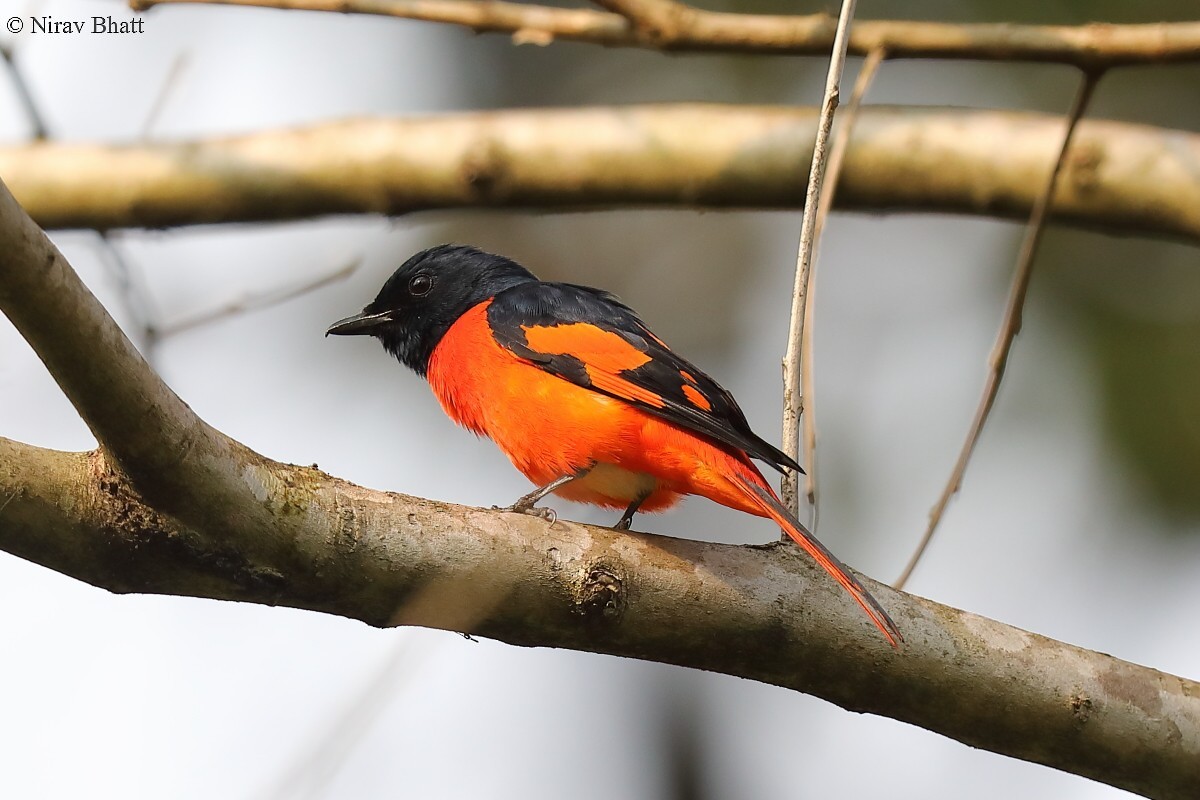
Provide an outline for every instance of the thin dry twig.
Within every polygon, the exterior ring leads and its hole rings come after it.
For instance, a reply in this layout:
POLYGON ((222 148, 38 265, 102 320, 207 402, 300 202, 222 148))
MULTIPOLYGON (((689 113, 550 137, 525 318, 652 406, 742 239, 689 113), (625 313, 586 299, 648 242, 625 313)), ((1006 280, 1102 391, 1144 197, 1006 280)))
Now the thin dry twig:
POLYGON ((931 511, 927 527, 917 547, 901 574, 893 585, 898 589, 903 588, 926 550, 942 518, 950 500, 960 489, 964 473, 995 401, 1009 358, 1013 342, 1021 327, 1023 308, 1032 273, 1032 266, 1058 182, 1076 129, 1104 72, 1084 72, 1071 108, 1061 146, 1047 182, 1035 201, 1023 240, 999 333, 989 357, 989 369, 982 396, 967 436, 949 479, 939 499, 931 511))
POLYGON ((849 101, 840 116, 838 128, 834 134, 823 188, 816 218, 816 235, 819 239, 829 214, 833 206, 840 183, 841 173, 858 118, 863 99, 873 82, 882 63, 887 57, 887 51, 881 47, 870 51, 860 69, 849 101))
POLYGON ((159 339, 156 333, 154 306, 149 293, 136 277, 134 268, 117 242, 113 231, 100 231, 99 236, 102 251, 106 257, 102 260, 107 266, 117 285, 119 295, 126 310, 135 323, 139 332, 138 345, 144 356, 153 364, 153 350, 159 339))
POLYGON ((141 141, 148 141, 151 137, 152 131, 166 106, 168 99, 175 88, 188 63, 189 55, 184 51, 177 54, 173 60, 154 100, 151 105, 143 123, 140 137, 141 141))
POLYGON ((364 258, 360 254, 338 268, 314 279, 256 294, 250 295, 221 306, 153 328, 154 339, 159 342, 166 338, 237 315, 274 306, 347 278, 359 268, 364 258))
MULTIPOLYGON (((807 186, 802 220, 787 346, 783 366, 784 389, 782 445, 784 452, 799 461, 799 428, 804 402, 801 396, 801 374, 805 368, 801 363, 805 349, 801 343, 813 278, 812 264, 817 241, 816 219, 821 197, 821 186, 828 157, 827 144, 840 94, 840 82, 846 59, 849 28, 855 6, 855 0, 843 0, 823 95, 807 186)), ((790 472, 784 475, 781 493, 784 504, 797 516, 799 510, 798 475, 790 472)), ((815 482, 813 478, 815 451, 805 447, 803 466, 808 474, 806 486, 810 507, 816 508, 815 482)), ((804 384, 803 391, 809 393, 809 384, 804 384)))
MULTIPOLYGON (((114 231, 102 229, 99 234, 102 247, 107 257, 106 261, 117 283, 125 307, 137 325, 140 333, 138 345, 147 361, 153 365, 156 345, 161 341, 154 322, 156 316, 150 294, 135 277, 133 267, 114 238, 114 231)), ((181 53, 173 61, 143 121, 139 138, 143 144, 150 140, 152 131, 168 98, 175 87, 182 68, 186 61, 186 54, 181 53)))
MULTIPOLYGON (((806 295, 800 344, 800 380, 804 393, 804 412, 801 417, 801 439, 807 473, 805 477, 805 494, 812 510, 812 527, 814 531, 819 523, 819 507, 816 501, 816 481, 817 467, 815 457, 817 435, 815 405, 814 346, 815 271, 810 271, 808 288, 806 295)), ((878 47, 869 54, 858 74, 850 100, 841 116, 838 131, 834 134, 823 186, 816 213, 814 241, 819 241, 836 195, 842 168, 862 100, 885 56, 885 51, 878 47)))
MULTIPOLYGON (((788 55, 825 55, 831 50, 835 30, 834 19, 826 13, 797 16, 784 16, 711 12, 676 3, 654 2, 651 10, 638 15, 639 20, 657 24, 636 26, 620 14, 588 9, 568 9, 499 0, 130 0, 130 7, 140 11, 165 4, 198 3, 380 15, 464 26, 474 31, 508 33, 517 42, 548 44, 556 38, 611 46, 638 47, 671 51, 731 52, 788 55)), ((977 23, 960 24, 924 21, 866 20, 858 22, 848 44, 850 54, 864 56, 883 46, 892 58, 958 59, 1069 64, 1092 70, 1122 65, 1200 61, 1200 22, 1066 26, 977 23)), ((632 6, 630 0, 606 0, 607 7, 632 6)))
POLYGON ((37 104, 22 71, 17 64, 12 46, 0 44, 0 57, 5 63, 12 78, 12 83, 19 102, 31 127, 31 138, 37 141, 45 141, 49 135, 48 127, 38 108, 37 104))

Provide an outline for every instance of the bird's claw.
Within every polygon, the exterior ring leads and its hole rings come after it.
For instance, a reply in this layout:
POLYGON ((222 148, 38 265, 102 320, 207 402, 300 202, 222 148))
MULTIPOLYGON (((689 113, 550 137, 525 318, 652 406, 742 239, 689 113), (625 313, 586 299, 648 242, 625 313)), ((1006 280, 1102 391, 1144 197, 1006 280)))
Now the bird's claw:
POLYGON ((519 504, 514 504, 506 507, 492 506, 493 510, 509 513, 519 513, 540 518, 546 520, 553 525, 557 520, 557 514, 555 510, 549 507, 527 506, 519 504))

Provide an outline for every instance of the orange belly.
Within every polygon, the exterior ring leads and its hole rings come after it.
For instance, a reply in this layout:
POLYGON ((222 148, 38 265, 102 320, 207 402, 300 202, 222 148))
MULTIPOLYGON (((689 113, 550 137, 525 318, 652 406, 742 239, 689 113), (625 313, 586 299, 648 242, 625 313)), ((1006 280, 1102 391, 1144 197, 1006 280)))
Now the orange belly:
POLYGON ((429 359, 428 381, 446 413, 459 424, 494 441, 518 469, 538 486, 592 466, 591 473, 558 489, 555 494, 571 500, 621 509, 648 491, 642 511, 666 509, 684 494, 701 494, 723 504, 761 516, 762 512, 732 486, 726 476, 730 470, 765 481, 747 459, 624 402, 576 385, 524 361, 495 342, 486 320, 487 301, 467 311, 447 332, 429 359))

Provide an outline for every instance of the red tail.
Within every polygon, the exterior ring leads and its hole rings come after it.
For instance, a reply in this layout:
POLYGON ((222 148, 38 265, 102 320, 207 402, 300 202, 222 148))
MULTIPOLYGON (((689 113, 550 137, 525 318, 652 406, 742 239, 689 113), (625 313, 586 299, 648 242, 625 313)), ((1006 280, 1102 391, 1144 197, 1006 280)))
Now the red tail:
POLYGON ((776 523, 850 594, 893 646, 898 648, 903 637, 896 625, 876 600, 830 551, 813 536, 781 503, 769 489, 752 482, 742 475, 734 475, 734 481, 745 491, 746 497, 768 517, 776 523))

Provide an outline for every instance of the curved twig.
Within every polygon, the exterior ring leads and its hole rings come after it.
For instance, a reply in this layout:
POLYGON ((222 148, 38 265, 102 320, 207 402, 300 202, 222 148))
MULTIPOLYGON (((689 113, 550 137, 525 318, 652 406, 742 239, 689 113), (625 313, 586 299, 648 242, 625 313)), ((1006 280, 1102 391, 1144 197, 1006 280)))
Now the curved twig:
POLYGON ((925 532, 894 586, 897 590, 904 587, 925 552, 937 529, 951 499, 959 490, 968 464, 996 399, 1006 368, 1012 345, 1021 327, 1024 303, 1032 275, 1032 267, 1049 208, 1052 203, 1076 131, 1102 73, 1084 73, 1070 110, 1058 155, 1047 179, 1034 205, 1018 258, 1000 329, 988 361, 988 372, 981 398, 962 448, 942 493, 931 511, 925 532))

